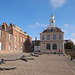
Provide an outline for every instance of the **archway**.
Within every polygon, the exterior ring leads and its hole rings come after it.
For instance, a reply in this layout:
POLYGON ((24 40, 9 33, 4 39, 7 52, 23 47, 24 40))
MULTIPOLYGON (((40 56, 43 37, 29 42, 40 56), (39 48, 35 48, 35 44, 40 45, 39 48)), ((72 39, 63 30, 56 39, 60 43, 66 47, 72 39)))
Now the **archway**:
POLYGON ((54 49, 52 50, 57 50, 57 44, 53 44, 52 48, 54 49))
POLYGON ((47 44, 46 47, 46 49, 50 50, 51 49, 51 45, 49 44, 47 44))

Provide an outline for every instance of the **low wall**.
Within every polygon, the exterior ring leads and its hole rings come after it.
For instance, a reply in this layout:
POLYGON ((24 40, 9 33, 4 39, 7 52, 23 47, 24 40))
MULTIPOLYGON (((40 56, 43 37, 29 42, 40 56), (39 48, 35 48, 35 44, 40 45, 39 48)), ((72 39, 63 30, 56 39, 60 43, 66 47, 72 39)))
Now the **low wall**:
POLYGON ((75 52, 75 49, 65 49, 65 52, 68 56, 70 52, 75 52))
POLYGON ((21 51, 0 51, 0 54, 5 54, 16 53, 23 52, 21 51))

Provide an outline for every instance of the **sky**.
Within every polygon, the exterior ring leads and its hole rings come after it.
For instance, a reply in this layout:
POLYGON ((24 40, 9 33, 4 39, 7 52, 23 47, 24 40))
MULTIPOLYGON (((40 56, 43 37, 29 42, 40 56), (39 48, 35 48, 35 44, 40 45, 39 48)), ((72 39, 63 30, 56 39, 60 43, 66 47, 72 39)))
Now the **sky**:
POLYGON ((8 24, 13 23, 11 24, 15 24, 19 27, 29 35, 33 38, 32 39, 33 41, 36 36, 39 40, 40 38, 40 34, 43 30, 47 28, 50 23, 49 21, 51 18, 52 10, 56 21, 56 25, 57 27, 63 29, 61 30, 65 32, 64 35, 64 39, 71 39, 75 44, 75 0, 0 0, 0 24, 2 25, 3 22, 6 22, 8 24))

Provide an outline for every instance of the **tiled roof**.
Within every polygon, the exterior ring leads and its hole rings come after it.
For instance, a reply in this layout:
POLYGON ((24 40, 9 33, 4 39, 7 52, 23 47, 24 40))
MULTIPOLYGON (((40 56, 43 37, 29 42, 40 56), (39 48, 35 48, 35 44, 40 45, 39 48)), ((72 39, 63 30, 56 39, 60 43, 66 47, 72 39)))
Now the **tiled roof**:
POLYGON ((52 29, 51 27, 49 32, 48 29, 46 29, 41 33, 50 32, 62 32, 61 29, 56 27, 56 31, 53 31, 53 27, 52 29))

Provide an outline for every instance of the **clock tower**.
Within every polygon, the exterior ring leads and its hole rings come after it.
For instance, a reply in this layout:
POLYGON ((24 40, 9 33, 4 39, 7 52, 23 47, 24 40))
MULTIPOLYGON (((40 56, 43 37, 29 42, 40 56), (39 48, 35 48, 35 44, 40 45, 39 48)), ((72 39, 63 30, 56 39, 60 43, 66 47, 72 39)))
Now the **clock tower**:
POLYGON ((49 26, 41 33, 40 34, 40 52, 45 53, 59 53, 59 49, 61 49, 61 53, 64 54, 65 54, 64 47, 64 32, 60 29, 62 28, 58 28, 55 24, 55 21, 53 13, 52 13, 49 26))
POLYGON ((51 24, 47 27, 49 28, 53 27, 52 28, 56 27, 55 22, 54 16, 52 12, 50 23, 51 24))

